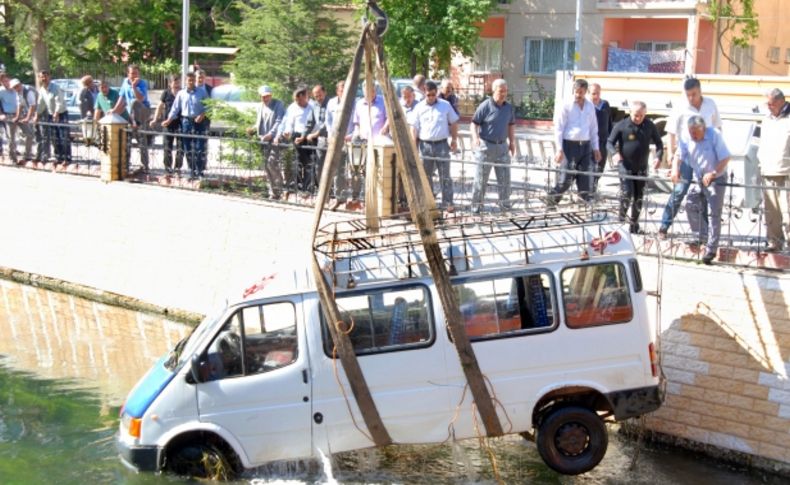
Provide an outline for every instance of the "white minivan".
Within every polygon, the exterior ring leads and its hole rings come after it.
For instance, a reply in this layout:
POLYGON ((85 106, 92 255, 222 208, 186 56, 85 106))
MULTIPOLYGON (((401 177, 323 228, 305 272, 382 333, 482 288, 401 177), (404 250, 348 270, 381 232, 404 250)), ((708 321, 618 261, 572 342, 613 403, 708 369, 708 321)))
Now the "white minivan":
MULTIPOLYGON (((444 246, 465 326, 481 370, 489 385, 504 432, 534 437, 541 456, 550 468, 565 474, 579 474, 594 468, 605 455, 608 441, 605 421, 632 418, 658 409, 663 399, 656 350, 656 331, 646 308, 646 297, 631 237, 618 226, 586 224, 534 231, 515 237, 452 241, 444 246)), ((204 320, 190 335, 156 363, 130 393, 122 409, 118 446, 123 461, 137 469, 210 477, 217 466, 232 473, 278 460, 302 459, 373 446, 339 360, 333 359, 333 344, 309 270, 273 274, 248 290, 247 298, 204 320)), ((445 327, 443 310, 433 281, 425 271, 411 271, 420 256, 412 247, 390 262, 376 266, 393 277, 372 277, 374 265, 361 260, 333 258, 335 294, 365 379, 387 431, 395 443, 435 443, 478 436, 479 422, 456 351, 445 327)))

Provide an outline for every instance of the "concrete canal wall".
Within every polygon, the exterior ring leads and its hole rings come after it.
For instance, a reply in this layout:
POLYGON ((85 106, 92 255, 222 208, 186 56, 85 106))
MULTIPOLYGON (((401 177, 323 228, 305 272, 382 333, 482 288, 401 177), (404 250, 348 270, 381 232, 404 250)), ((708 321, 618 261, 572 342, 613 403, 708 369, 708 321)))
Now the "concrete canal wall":
MULTIPOLYGON (((0 167, 0 267, 38 274, 129 296, 167 308, 205 313, 235 296, 284 261, 304 260, 309 253, 309 228, 313 212, 301 208, 276 206, 263 202, 203 193, 123 183, 103 184, 95 179, 0 167)), ((646 426, 658 436, 697 448, 722 451, 739 460, 790 473, 790 306, 787 298, 790 277, 777 273, 766 273, 719 266, 707 267, 644 257, 640 260, 647 290, 659 289, 659 268, 663 270, 660 329, 662 366, 668 380, 666 405, 646 420, 646 426)))

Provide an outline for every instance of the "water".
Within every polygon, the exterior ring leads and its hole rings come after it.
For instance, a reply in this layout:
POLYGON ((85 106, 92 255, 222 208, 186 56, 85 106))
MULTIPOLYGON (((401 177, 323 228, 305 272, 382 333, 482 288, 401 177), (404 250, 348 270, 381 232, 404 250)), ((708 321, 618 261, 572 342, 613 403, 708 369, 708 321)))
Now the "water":
MULTIPOLYGON (((125 468, 117 458, 114 443, 119 408, 127 391, 155 360, 190 330, 187 326, 163 319, 0 280, 0 484, 178 484, 196 481, 167 475, 137 474, 125 468)), ((552 472, 542 462, 534 445, 514 435, 489 441, 496 463, 496 470, 476 439, 431 446, 396 446, 336 455, 312 462, 277 463, 249 472, 236 483, 406 483, 497 484, 497 473, 502 483, 568 484, 678 484, 723 483, 730 484, 787 483, 776 477, 742 471, 679 450, 642 446, 635 469, 628 468, 637 449, 634 442, 611 431, 609 451, 600 466, 580 477, 565 477, 552 472)))

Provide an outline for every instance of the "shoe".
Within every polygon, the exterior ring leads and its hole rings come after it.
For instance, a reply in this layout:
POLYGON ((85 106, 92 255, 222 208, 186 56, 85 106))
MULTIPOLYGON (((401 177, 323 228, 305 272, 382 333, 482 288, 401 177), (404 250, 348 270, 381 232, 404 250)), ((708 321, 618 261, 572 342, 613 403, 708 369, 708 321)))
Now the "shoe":
POLYGON ((345 203, 345 201, 336 200, 329 205, 329 210, 332 211, 336 211, 339 207, 341 205, 345 203))
POLYGON ((657 237, 658 235, 658 239, 663 240, 667 239, 668 228, 662 227, 658 230, 657 237))
POLYGON ((454 213, 455 211, 455 209, 453 205, 448 205, 445 209, 446 212, 450 214, 454 213))
POLYGON ((702 262, 706 265, 711 265, 712 261, 714 260, 716 256, 716 252, 706 252, 706 253, 702 258, 702 262))
POLYGON ((277 193, 279 194, 271 194, 269 197, 270 200, 276 201, 281 199, 281 194, 277 193))
POLYGON ((765 250, 765 252, 774 253, 781 252, 783 248, 783 247, 782 243, 778 242, 769 242, 765 250))
POLYGON ((640 235, 642 232, 638 224, 630 224, 629 228, 629 232, 632 234, 640 235))

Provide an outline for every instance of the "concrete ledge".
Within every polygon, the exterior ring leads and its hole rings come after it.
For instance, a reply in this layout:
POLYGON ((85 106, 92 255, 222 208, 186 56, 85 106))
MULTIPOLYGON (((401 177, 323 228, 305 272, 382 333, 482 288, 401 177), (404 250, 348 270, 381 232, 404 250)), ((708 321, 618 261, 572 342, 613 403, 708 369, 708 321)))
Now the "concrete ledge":
POLYGON ((205 317, 201 314, 174 308, 170 308, 152 304, 133 297, 102 290, 88 286, 59 279, 4 267, 0 267, 0 279, 9 280, 26 285, 76 296, 84 299, 130 310, 162 316, 171 320, 195 326, 205 317))

